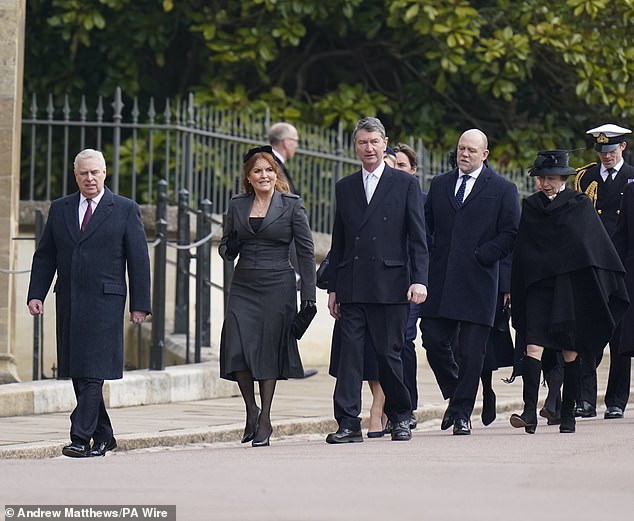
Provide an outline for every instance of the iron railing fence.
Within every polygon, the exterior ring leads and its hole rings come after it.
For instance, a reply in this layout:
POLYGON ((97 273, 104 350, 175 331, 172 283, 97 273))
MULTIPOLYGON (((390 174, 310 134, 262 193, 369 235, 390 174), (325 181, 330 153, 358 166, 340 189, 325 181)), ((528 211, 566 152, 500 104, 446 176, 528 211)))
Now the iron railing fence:
MULTIPOLYGON (((89 109, 87 97, 82 95, 77 107, 72 107, 69 96, 57 101, 49 94, 45 106, 41 107, 35 94, 25 101, 21 163, 21 200, 50 200, 75 191, 72 160, 79 150, 89 147, 103 150, 108 162, 108 186, 116 193, 128 196, 142 204, 155 204, 158 180, 165 179, 168 184, 168 197, 176 201, 180 189, 186 189, 194 206, 203 199, 211 200, 216 214, 224 213, 232 195, 241 191, 240 175, 243 155, 249 147, 266 143, 271 119, 268 110, 258 114, 235 112, 197 105, 192 94, 184 100, 166 100, 160 108, 151 98, 142 112, 137 98, 127 99, 118 88, 110 104, 100 96, 89 109)), ((332 204, 334 183, 343 176, 356 170, 359 164, 354 152, 351 133, 344 132, 341 123, 336 129, 297 124, 300 140, 296 156, 289 165, 294 182, 304 199, 313 231, 327 233, 331 231, 333 212, 332 204)), ((423 189, 427 189, 432 176, 449 170, 448 153, 426 150, 421 139, 413 138, 408 141, 419 153, 419 178, 423 189)), ((522 192, 531 192, 524 172, 501 172, 517 183, 522 192)))

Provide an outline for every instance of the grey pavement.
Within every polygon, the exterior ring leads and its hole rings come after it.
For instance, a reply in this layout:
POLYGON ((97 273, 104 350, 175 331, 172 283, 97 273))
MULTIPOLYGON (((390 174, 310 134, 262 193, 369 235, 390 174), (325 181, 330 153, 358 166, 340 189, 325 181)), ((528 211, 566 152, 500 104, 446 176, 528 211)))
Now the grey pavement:
MULTIPOLYGON (((229 397, 114 408, 109 409, 120 451, 152 447, 184 445, 198 443, 239 442, 244 426, 244 405, 235 387, 235 396, 229 397)), ((317 375, 307 379, 279 381, 272 411, 273 432, 272 443, 281 437, 299 434, 324 435, 336 428, 332 415, 332 396, 335 380, 327 374, 327 368, 321 366, 317 375)), ((62 446, 68 443, 69 413, 65 411, 55 413, 0 417, 0 458, 45 458, 59 456, 62 446)), ((438 424, 446 407, 423 353, 419 350, 419 368, 418 372, 420 400, 417 416, 420 422, 431 425, 438 424)), ((522 383, 520 378, 510 385, 500 380, 510 375, 510 367, 494 372, 493 384, 497 395, 497 410, 500 415, 521 410, 522 383)), ((607 375, 609 356, 605 357, 599 371, 599 417, 604 409, 602 401, 607 375)), ((474 436, 484 434, 488 428, 483 426, 479 419, 481 400, 479 395, 472 419, 474 436)), ((367 427, 367 416, 371 400, 368 388, 364 383, 363 398, 364 429, 367 427)), ((509 428, 507 419, 498 419, 493 425, 505 422, 509 428)), ((545 388, 541 388, 540 397, 545 398, 545 388)), ((71 387, 71 382, 58 382, 71 387)))

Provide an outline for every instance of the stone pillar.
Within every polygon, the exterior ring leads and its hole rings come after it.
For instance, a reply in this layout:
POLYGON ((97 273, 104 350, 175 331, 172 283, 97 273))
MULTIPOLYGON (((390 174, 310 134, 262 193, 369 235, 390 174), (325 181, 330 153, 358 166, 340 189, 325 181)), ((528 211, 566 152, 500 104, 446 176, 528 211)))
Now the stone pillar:
MULTIPOLYGON (((15 269, 15 250, 13 238, 17 235, 18 227, 21 126, 23 71, 24 49, 24 33, 26 0, 0 0, 0 268, 11 270, 15 269)), ((14 275, 0 273, 0 384, 18 381, 15 359, 12 353, 15 343, 15 312, 16 300, 14 275)))

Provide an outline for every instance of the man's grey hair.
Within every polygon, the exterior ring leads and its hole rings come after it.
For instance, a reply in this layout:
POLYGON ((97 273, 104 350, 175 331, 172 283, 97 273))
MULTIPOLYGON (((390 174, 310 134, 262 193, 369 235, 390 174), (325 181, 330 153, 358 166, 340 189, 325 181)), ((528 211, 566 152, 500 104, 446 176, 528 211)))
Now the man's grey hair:
POLYGON ((268 133, 268 139, 270 144, 274 146, 278 144, 284 140, 284 139, 293 138, 297 135, 297 131, 295 127, 289 123, 283 122, 279 122, 271 126, 268 133))
POLYGON ((379 132, 382 138, 386 138, 386 133, 385 128, 379 119, 375 117, 366 117, 359 120, 356 125, 353 132, 353 140, 356 140, 356 135, 359 130, 364 130, 368 132, 379 132))
POLYGON ((75 157, 73 165, 74 171, 76 171, 78 163, 83 160, 89 158, 98 158, 100 161, 104 170, 106 169, 106 163, 105 158, 102 152, 98 150, 88 148, 79 152, 75 157))

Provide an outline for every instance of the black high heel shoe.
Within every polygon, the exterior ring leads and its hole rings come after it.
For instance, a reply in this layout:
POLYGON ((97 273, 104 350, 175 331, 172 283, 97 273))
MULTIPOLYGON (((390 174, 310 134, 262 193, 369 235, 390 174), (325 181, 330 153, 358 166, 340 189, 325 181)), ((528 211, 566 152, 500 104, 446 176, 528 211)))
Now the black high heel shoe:
POLYGON ((248 421, 245 427, 243 437, 240 443, 247 443, 255 438, 255 433, 257 429, 259 421, 260 409, 258 408, 256 413, 254 425, 250 425, 248 421))
POLYGON ((270 437, 272 433, 272 426, 270 426, 269 429, 268 433, 265 438, 261 439, 256 439, 254 438, 252 442, 252 447, 262 447, 269 446, 270 444, 270 437))

